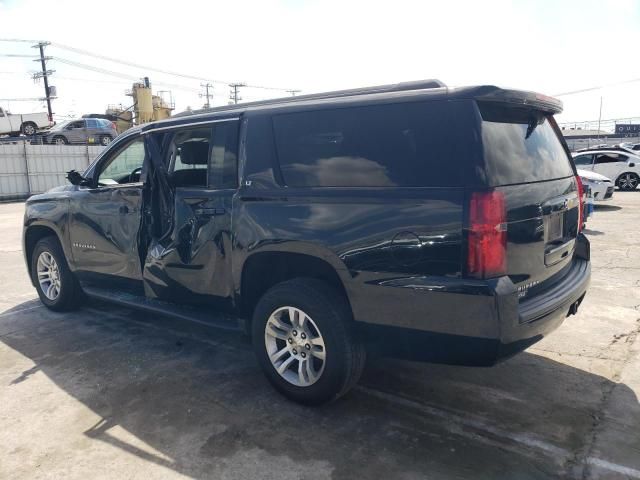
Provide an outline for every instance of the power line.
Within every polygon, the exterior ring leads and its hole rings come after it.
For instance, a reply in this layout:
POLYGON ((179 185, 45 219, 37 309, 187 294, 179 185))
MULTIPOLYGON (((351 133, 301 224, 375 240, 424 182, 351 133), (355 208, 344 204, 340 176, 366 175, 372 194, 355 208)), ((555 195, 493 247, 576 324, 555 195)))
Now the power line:
MULTIPOLYGON (((183 73, 154 67, 120 59, 63 44, 55 42, 49 42, 52 47, 58 48, 86 56, 141 69, 194 80, 230 85, 234 84, 234 82, 222 80, 216 80, 200 76, 192 75, 183 73)), ((243 86, 250 88, 287 92, 294 94, 300 91, 294 89, 252 84, 244 84, 243 86)), ((11 42, 41 43, 40 41, 19 39, 0 39, 0 41, 11 42)))
POLYGON ((36 59, 41 58, 37 55, 15 54, 12 54, 0 53, 0 57, 20 58, 25 58, 36 59))
MULTIPOLYGON (((174 76, 195 80, 229 85, 234 82, 223 80, 216 80, 200 76, 192 75, 183 73, 140 64, 104 55, 98 54, 97 53, 63 44, 52 42, 52 46, 83 55, 129 66, 174 76)), ((286 91, 289 89, 285 88, 257 85, 243 85, 253 88, 282 91, 286 91)))
POLYGON ((600 86, 596 86, 582 89, 566 92, 555 94, 552 96, 556 97, 565 96, 593 91, 594 91, 609 87, 632 83, 639 82, 640 78, 632 79, 613 83, 607 84, 600 86))
MULTIPOLYGON (((139 81, 140 77, 124 73, 106 69, 67 59, 55 56, 57 57, 50 57, 56 61, 78 68, 87 70, 133 81, 139 81)), ((196 88, 183 85, 163 82, 157 82, 156 85, 163 86, 185 91, 200 92, 200 90, 196 88)))
POLYGON ((44 101, 45 99, 46 98, 34 97, 28 97, 30 98, 24 97, 26 98, 0 98, 0 101, 44 101))
POLYGON ((35 43, 39 43, 42 41, 38 40, 16 39, 10 39, 0 38, 0 41, 3 42, 21 42, 35 44, 35 43))

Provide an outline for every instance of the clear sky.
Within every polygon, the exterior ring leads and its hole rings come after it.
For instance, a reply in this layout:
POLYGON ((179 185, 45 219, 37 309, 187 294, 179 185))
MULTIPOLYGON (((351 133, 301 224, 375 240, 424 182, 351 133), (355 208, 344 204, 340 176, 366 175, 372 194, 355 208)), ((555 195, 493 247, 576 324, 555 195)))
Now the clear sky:
MULTIPOLYGON (((255 85, 301 89, 304 93, 437 77, 449 85, 490 84, 556 94, 640 77, 640 0, 578 1, 417 1, 279 0, 150 2, 114 0, 95 2, 84 0, 0 0, 0 38, 47 40, 131 62, 216 80, 244 82, 255 85)), ((85 70, 52 59, 48 66, 56 71, 51 81, 57 87, 59 98, 53 104, 58 116, 103 112, 108 104, 131 104, 123 91, 131 86, 131 79, 149 75, 155 90, 172 90, 178 110, 202 106, 200 81, 172 76, 81 55, 51 45, 45 52, 49 55, 121 73, 123 78, 85 70)), ((603 118, 640 117, 640 81, 561 98, 566 106, 560 121, 597 120, 600 100, 603 96, 603 118)), ((0 98, 41 97, 43 88, 31 80, 28 73, 39 68, 31 59, 0 57, 0 98)), ((0 43, 0 54, 35 54, 29 43, 0 43)), ((245 101, 283 95, 283 91, 243 88, 241 94, 245 101)), ((0 102, 16 113, 42 110, 42 102, 0 102)), ((215 83, 213 104, 227 104, 230 89, 222 83, 215 83)))

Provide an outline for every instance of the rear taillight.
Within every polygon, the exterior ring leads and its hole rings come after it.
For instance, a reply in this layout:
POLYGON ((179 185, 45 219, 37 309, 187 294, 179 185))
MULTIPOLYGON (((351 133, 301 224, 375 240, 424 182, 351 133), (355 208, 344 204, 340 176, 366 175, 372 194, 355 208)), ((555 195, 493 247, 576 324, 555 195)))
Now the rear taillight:
POLYGON ((578 221, 578 226, 577 230, 579 234, 582 228, 584 221, 583 214, 584 216, 584 205, 585 201, 584 194, 584 187, 581 179, 578 175, 574 178, 576 179, 579 202, 578 221))
POLYGON ((111 125, 112 123, 112 128, 113 130, 117 130, 117 126, 116 122, 113 122, 112 120, 111 125))
POLYGON ((479 278, 490 278, 506 274, 506 262, 507 233, 506 212, 504 194, 497 191, 490 191, 486 192, 473 192, 470 199, 469 220, 468 251, 467 268, 469 275, 479 278))

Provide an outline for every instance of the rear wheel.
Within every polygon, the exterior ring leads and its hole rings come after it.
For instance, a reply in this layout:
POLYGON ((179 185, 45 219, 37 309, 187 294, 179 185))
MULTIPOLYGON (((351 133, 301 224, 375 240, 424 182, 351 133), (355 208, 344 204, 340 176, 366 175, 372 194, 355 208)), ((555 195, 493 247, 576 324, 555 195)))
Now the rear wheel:
POLYGON ((284 282, 273 287, 261 298, 254 312, 252 327, 254 349, 262 368, 272 385, 287 398, 303 404, 316 405, 332 401, 344 394, 357 382, 363 370, 365 358, 364 348, 353 331, 350 310, 345 298, 327 284, 319 280, 302 278, 284 282))
POLYGON ((73 309, 79 305, 83 297, 82 291, 73 273, 70 271, 61 247, 56 238, 51 236, 41 239, 36 245, 31 257, 31 274, 35 282, 37 292, 43 304, 52 310, 61 311, 73 309))
POLYGON ((102 136, 100 140, 101 145, 106 146, 110 144, 112 140, 112 137, 108 135, 104 135, 106 136, 102 136))
POLYGON ((638 185, 639 181, 638 175, 632 172, 624 173, 618 177, 617 183, 620 190, 630 191, 636 189, 638 185))

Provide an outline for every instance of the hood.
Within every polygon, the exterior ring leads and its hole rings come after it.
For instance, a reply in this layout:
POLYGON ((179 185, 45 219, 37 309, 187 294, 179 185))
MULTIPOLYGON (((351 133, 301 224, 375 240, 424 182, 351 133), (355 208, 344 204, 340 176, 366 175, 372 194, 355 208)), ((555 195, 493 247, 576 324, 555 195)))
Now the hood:
POLYGON ((610 181, 612 180, 605 176, 592 171, 577 169, 577 171, 578 175, 585 178, 589 180, 606 181, 612 182, 610 181))

